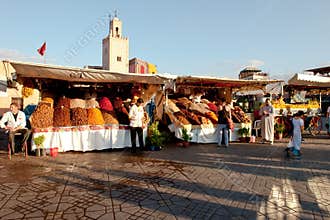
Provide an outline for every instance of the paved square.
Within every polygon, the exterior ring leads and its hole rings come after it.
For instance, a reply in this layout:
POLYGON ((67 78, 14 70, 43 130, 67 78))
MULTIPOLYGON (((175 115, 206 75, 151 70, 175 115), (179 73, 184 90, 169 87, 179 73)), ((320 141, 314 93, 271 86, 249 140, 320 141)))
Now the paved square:
POLYGON ((193 144, 187 148, 169 146, 159 152, 144 152, 133 155, 127 150, 80 153, 74 152, 60 153, 56 159, 49 157, 39 158, 31 156, 26 161, 23 155, 14 156, 12 160, 8 160, 5 150, 0 152, 0 219, 330 219, 330 149, 329 138, 323 135, 316 138, 307 138, 303 144, 303 160, 287 160, 283 153, 286 143, 275 143, 275 145, 233 143, 229 148, 217 148, 215 144, 193 144))

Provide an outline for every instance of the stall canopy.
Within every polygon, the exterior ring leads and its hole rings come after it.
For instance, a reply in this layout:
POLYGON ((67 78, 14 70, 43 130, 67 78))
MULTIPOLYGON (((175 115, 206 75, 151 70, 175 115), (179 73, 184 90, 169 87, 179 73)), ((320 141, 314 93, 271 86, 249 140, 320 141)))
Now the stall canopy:
POLYGON ((45 64, 28 63, 24 62, 10 61, 3 61, 3 62, 11 65, 15 69, 16 75, 20 77, 39 78, 51 79, 60 80, 71 82, 102 83, 118 83, 125 82, 135 83, 158 84, 164 84, 168 79, 168 78, 152 74, 120 73, 112 72, 104 70, 91 69, 68 67, 45 64))
POLYGON ((265 90, 266 85, 270 84, 283 82, 283 80, 244 80, 240 79, 220 78, 216 77, 200 76, 181 76, 183 77, 178 77, 176 80, 176 84, 177 86, 184 85, 194 87, 194 86, 198 87, 219 88, 227 87, 235 89, 238 91, 247 91, 256 90, 260 89, 265 90))
POLYGON ((330 76, 330 66, 326 66, 324 67, 320 67, 316 68, 308 69, 305 71, 312 72, 313 72, 314 75, 320 74, 324 76, 330 76))
POLYGON ((288 82, 289 86, 302 86, 308 88, 323 88, 325 89, 330 88, 330 77, 318 76, 314 75, 302 74, 295 74, 288 82))
POLYGON ((239 96, 252 95, 257 95, 274 94, 276 95, 284 93, 283 92, 283 90, 284 82, 276 82, 278 83, 273 83, 266 85, 264 90, 260 89, 256 90, 244 91, 240 91, 235 94, 239 96))

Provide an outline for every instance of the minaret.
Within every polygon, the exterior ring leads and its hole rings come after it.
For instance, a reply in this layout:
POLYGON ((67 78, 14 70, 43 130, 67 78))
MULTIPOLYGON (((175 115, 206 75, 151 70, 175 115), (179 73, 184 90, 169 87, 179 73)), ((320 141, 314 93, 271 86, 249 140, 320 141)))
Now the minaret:
POLYGON ((122 36, 122 23, 120 19, 116 16, 112 19, 112 21, 110 17, 110 22, 109 35, 103 39, 102 46, 103 47, 102 54, 102 66, 104 70, 109 70, 113 72, 128 73, 129 71, 129 42, 128 38, 122 36))

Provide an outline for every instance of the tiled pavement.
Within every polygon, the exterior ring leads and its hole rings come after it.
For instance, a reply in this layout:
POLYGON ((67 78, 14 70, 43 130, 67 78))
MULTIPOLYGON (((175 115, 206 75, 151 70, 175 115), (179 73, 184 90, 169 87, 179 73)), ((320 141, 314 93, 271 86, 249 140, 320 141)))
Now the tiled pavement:
POLYGON ((3 150, 0 154, 0 219, 330 219, 330 160, 330 146, 328 137, 322 135, 318 138, 307 138, 303 146, 303 160, 285 160, 283 150, 286 143, 276 143, 272 146, 257 144, 244 144, 234 143, 228 148, 218 148, 213 144, 194 144, 187 148, 180 148, 171 145, 159 152, 145 152, 134 155, 127 151, 76 153, 62 153, 56 158, 38 158, 31 156, 26 161, 22 155, 15 156, 10 162, 3 150))

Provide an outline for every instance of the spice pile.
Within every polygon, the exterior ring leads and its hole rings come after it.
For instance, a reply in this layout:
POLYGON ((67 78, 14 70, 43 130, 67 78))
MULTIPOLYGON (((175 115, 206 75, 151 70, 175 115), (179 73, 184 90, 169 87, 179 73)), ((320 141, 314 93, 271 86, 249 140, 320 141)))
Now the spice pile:
POLYGON ((70 110, 69 108, 61 107, 56 107, 54 110, 54 127, 60 127, 71 126, 70 114, 70 110))
POLYGON ((106 97, 102 97, 99 102, 100 109, 111 112, 114 111, 113 105, 112 104, 110 100, 106 97))
POLYGON ((88 124, 91 125, 101 125, 105 124, 104 121, 101 111, 97 108, 89 108, 88 110, 87 108, 88 118, 88 124))
POLYGON ((104 121, 105 124, 119 124, 118 120, 116 119, 115 114, 114 112, 109 113, 109 112, 102 110, 102 114, 104 121))
POLYGON ((30 120, 32 128, 45 128, 53 126, 53 115, 54 111, 52 107, 51 107, 49 103, 41 102, 40 102, 36 109, 32 114, 30 118, 30 120))
POLYGON ((80 107, 71 109, 71 122, 72 126, 88 125, 88 117, 87 110, 83 108, 78 108, 80 107))

